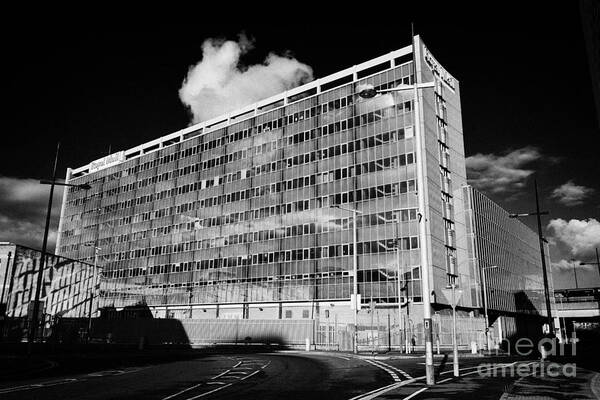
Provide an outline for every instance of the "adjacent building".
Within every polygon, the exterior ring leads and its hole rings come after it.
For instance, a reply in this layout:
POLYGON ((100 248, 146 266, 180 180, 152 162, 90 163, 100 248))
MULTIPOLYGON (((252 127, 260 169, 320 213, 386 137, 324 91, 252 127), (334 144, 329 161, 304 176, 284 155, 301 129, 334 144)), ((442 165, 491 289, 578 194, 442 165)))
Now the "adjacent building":
MULTIPOLYGON (((41 313, 51 316, 78 317, 84 317, 89 315, 93 290, 94 266, 78 260, 47 254, 44 269, 44 273, 40 289, 41 313)), ((30 315, 35 298, 42 251, 3 241, 0 245, 0 281, 2 285, 0 300, 3 312, 0 314, 9 318, 21 318, 30 315)), ((93 303, 94 313, 97 305, 93 303)))
MULTIPOLYGON (((509 213, 481 192, 470 186, 464 186, 464 190, 467 239, 468 268, 476 278, 468 289, 475 300, 474 306, 483 309, 486 297, 492 335, 497 338, 511 337, 529 333, 540 332, 539 326, 544 322, 542 317, 547 315, 544 291, 541 257, 538 235, 519 220, 509 217, 509 213)), ((553 293, 553 287, 551 279, 549 283, 550 288, 551 312, 557 328, 558 323, 553 293)), ((545 265, 551 265, 548 257, 545 265)), ((545 255, 549 254, 546 243, 545 255)))
MULTIPOLYGON (((472 193, 464 190, 466 179, 459 83, 435 58, 417 35, 411 45, 230 113, 67 171, 68 183, 89 183, 92 189, 65 188, 57 247, 58 255, 92 261, 95 246, 101 247, 99 261, 104 270, 100 305, 119 308, 143 303, 158 317, 280 319, 329 318, 348 323, 352 321, 349 298, 356 278, 363 305, 371 304, 395 317, 398 302, 408 300, 410 317, 417 333, 422 322, 422 296, 430 295, 435 309, 444 314, 448 301, 442 294, 450 276, 457 275, 459 286, 465 288, 459 306, 473 331, 481 331, 479 272, 468 249, 467 223, 472 227, 473 212, 464 202, 472 193), (418 110, 412 90, 361 97, 361 88, 372 84, 378 91, 418 82, 433 82, 433 86, 418 90, 418 110), (353 274, 353 226, 357 228, 358 275, 353 274), (420 114, 421 149, 415 145, 415 111, 420 114), (419 243, 418 218, 426 218, 426 243, 419 243), (425 191, 425 213, 419 215, 416 191, 425 191), (422 274, 429 274, 432 293, 421 293, 422 274), (427 253, 429 269, 422 270, 419 259, 422 251, 427 253), (417 180, 416 163, 423 165, 424 182, 417 180), (348 210, 358 210, 356 222, 348 210)), ((533 274, 533 264, 526 270, 511 269, 514 274, 533 274)), ((504 308, 505 297, 497 301, 504 308)))

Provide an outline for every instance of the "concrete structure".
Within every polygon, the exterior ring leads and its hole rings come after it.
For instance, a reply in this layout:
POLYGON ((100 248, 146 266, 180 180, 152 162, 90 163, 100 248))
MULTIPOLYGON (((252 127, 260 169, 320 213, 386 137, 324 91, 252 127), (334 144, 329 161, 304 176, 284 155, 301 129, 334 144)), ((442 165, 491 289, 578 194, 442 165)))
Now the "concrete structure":
MULTIPOLYGON (((90 183, 92 190, 65 189, 57 247, 59 254, 92 261, 94 245, 101 247, 99 264, 105 268, 101 304, 118 308, 144 303, 159 317, 183 318, 328 319, 350 324, 353 315, 349 301, 354 278, 364 306, 371 303, 398 324, 397 302, 410 302, 402 311, 410 315, 401 326, 412 327, 416 342, 421 341, 423 295, 430 295, 439 320, 449 307, 442 291, 448 283, 448 274, 457 275, 460 288, 477 288, 479 273, 468 261, 463 187, 466 183, 459 82, 440 65, 417 35, 415 39, 415 64, 411 45, 231 113, 67 171, 68 183, 90 183), (366 83, 380 90, 413 83, 415 72, 421 82, 434 81, 434 87, 419 90, 422 148, 415 148, 413 91, 384 94, 366 100, 357 94, 366 83), (352 213, 336 207, 358 210, 358 276, 352 275, 352 213), (427 246, 419 243, 418 221, 423 216, 426 220, 427 246), (417 189, 425 192, 425 216, 417 215, 417 189), (432 293, 421 292, 421 275, 428 274, 432 293), (416 162, 422 162, 426 182, 416 180, 416 162), (420 252, 425 250, 430 268, 424 272, 420 266, 420 252)), ((460 320, 466 319, 471 330, 483 332, 479 291, 466 289, 459 302, 460 320)), ((363 308, 359 315, 363 325, 374 316, 363 308)))
MULTIPOLYGON (((476 301, 475 307, 484 308, 484 284, 487 289, 487 303, 492 336, 498 339, 517 336, 541 334, 541 327, 544 322, 541 316, 547 315, 544 297, 544 289, 541 266, 541 257, 537 233, 518 220, 509 218, 509 213, 482 193, 470 186, 463 187, 466 206, 468 265, 471 274, 477 277, 468 289, 476 301)), ((550 281, 550 290, 551 308, 556 327, 558 327, 556 309, 553 292, 552 281, 550 281)), ((546 244, 545 255, 549 254, 546 244)))
MULTIPOLYGON (((47 254, 40 300, 44 305, 41 312, 50 316, 85 317, 89 315, 90 299, 92 288, 93 266, 84 262, 51 254, 47 254)), ((0 302, 6 311, 6 316, 12 318, 26 317, 30 313, 34 298, 41 255, 40 251, 23 246, 3 241, 0 245, 0 281, 3 285, 2 295, 0 302)))

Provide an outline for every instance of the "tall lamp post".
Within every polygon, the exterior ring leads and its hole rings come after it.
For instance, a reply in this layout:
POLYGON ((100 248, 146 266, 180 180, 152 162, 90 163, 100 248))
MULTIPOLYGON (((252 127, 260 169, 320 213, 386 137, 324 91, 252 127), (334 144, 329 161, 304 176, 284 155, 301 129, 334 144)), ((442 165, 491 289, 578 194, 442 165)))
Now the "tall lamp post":
POLYGON ((550 294, 548 282, 548 275, 545 256, 544 245, 545 240, 542 233, 541 216, 549 214, 549 211, 540 211, 539 198, 538 193, 537 180, 534 180, 536 207, 536 212, 517 214, 509 214, 509 218, 516 218, 536 215, 537 219, 537 230, 539 241, 540 250, 542 267, 545 299, 547 314, 547 320, 549 331, 554 334, 554 327, 551 310, 550 299, 550 294))
MULTIPOLYGON (((581 262, 580 265, 596 265, 598 268, 599 276, 600 274, 600 258, 598 250, 598 248, 595 248, 596 258, 596 262, 581 262)), ((598 304, 600 310, 600 297, 598 297, 598 304)), ((598 293, 597 289, 596 292, 597 293, 598 293)))
POLYGON ((358 283, 357 264, 358 262, 357 258, 358 254, 357 241, 357 214, 362 214, 362 212, 355 209, 346 208, 338 205, 335 205, 331 207, 347 211, 352 212, 353 216, 353 276, 353 293, 351 299, 351 306, 353 310, 354 324, 354 341, 353 352, 358 353, 358 322, 357 317, 360 305, 360 299, 358 293, 358 283))
POLYGON ((491 265, 489 266, 484 266, 481 268, 482 274, 483 298, 484 309, 485 323, 485 328, 486 344, 488 352, 491 351, 490 341, 489 334, 489 317, 488 313, 487 292, 487 285, 485 269, 490 269, 499 268, 495 265, 491 265))
POLYGON ((413 63, 414 67, 415 83, 411 85, 398 85, 397 87, 383 90, 377 90, 371 85, 364 85, 359 92, 358 95, 363 98, 372 98, 379 94, 412 90, 414 98, 414 128, 415 146, 417 150, 417 156, 416 165, 417 173, 419 224, 420 262, 422 270, 421 276, 422 280, 424 329, 425 343, 426 382, 429 386, 435 384, 434 368, 433 361, 433 336, 432 329, 430 289, 427 245, 425 199, 425 184, 423 160, 422 154, 425 154, 422 147, 423 139, 421 135, 420 119, 421 107, 419 100, 419 90, 435 87, 435 82, 429 82, 419 83, 419 76, 416 70, 416 64, 414 60, 415 49, 414 48, 414 35, 413 38, 413 63))
POLYGON ((92 318, 93 312, 93 303, 96 292, 97 286, 97 279, 98 257, 99 253, 102 249, 98 247, 93 244, 83 244, 88 247, 94 247, 94 264, 93 268, 92 289, 90 295, 90 301, 88 317, 88 342, 91 337, 92 318))
POLYGON ((59 142, 57 146, 53 168, 52 180, 41 180, 40 184, 50 184, 50 191, 47 210, 41 255, 40 260, 39 272, 37 278, 33 309, 33 314, 31 318, 31 322, 28 334, 28 353, 31 354, 38 324, 39 302, 43 280, 44 269, 46 261, 47 243, 50 223, 53 197, 55 184, 56 185, 76 187, 87 190, 92 187, 88 184, 70 184, 56 181, 56 173, 58 157, 60 146, 59 142))

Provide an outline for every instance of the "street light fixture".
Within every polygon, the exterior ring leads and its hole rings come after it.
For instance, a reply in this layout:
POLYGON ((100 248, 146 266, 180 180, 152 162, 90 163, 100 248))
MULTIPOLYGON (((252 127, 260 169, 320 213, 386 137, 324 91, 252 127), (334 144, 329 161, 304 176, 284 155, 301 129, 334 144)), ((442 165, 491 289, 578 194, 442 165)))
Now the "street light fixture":
POLYGON ((44 271, 46 260, 47 245, 49 230, 54 190, 55 185, 76 187, 87 190, 92 187, 88 184, 70 184, 56 181, 56 174, 58 158, 60 147, 60 141, 57 145, 53 169, 52 180, 41 180, 40 184, 50 184, 50 191, 46 217, 42 248, 40 262, 39 272, 37 276, 36 288, 33 307, 33 314, 31 318, 31 322, 28 333, 28 354, 31 354, 33 345, 35 338, 38 322, 39 304, 44 271))
POLYGON ((489 318, 488 314, 487 291, 487 283, 485 271, 487 269, 494 269, 499 267, 496 265, 492 265, 488 266, 484 266, 481 268, 482 274, 483 298, 484 308, 485 324, 485 328, 486 344, 488 352, 492 351, 491 350, 489 334, 489 318))
POLYGON ((413 36, 413 59, 415 83, 411 85, 400 85, 394 88, 381 90, 377 90, 371 85, 363 85, 359 88, 358 95, 363 98, 367 99, 372 98, 379 94, 412 90, 414 99, 414 116, 413 120, 414 128, 415 146, 418 154, 416 163, 417 181, 422 187, 417 193, 418 197, 419 223, 420 261, 422 271, 423 311, 424 325, 425 347, 426 381, 428 385, 435 385, 433 357, 433 341, 429 274, 428 262, 427 245, 425 203, 425 190, 424 192, 425 181, 421 154, 423 154, 420 121, 421 106, 419 100, 419 89, 430 88, 435 87, 435 81, 419 83, 419 76, 416 71, 414 34, 413 36))
POLYGON ((353 352, 358 354, 358 312, 360 305, 360 300, 358 296, 358 280, 357 265, 358 261, 357 258, 358 254, 357 243, 357 214, 362 214, 362 212, 355 209, 346 208, 339 205, 333 205, 332 208, 337 208, 343 210, 348 211, 353 213, 353 276, 354 274, 353 283, 353 293, 351 299, 351 308, 353 309, 354 319, 354 341, 353 352))
POLYGON ((94 263, 93 270, 92 289, 90 295, 90 302, 88 318, 88 342, 91 337, 92 318, 93 308, 93 302, 95 295, 97 287, 97 270, 98 254, 102 249, 91 243, 87 243, 83 246, 90 247, 94 247, 94 263))
POLYGON ((509 218, 516 218, 536 215, 537 219, 537 230, 539 241, 543 276, 544 290, 547 313, 547 319, 548 327, 551 333, 555 333, 552 317, 550 301, 550 295, 548 281, 548 276, 544 248, 544 242, 546 241, 543 237, 542 232, 541 215, 548 215, 549 211, 540 211, 539 199, 538 194, 537 180, 534 180, 536 207, 536 212, 517 214, 509 214, 509 218))

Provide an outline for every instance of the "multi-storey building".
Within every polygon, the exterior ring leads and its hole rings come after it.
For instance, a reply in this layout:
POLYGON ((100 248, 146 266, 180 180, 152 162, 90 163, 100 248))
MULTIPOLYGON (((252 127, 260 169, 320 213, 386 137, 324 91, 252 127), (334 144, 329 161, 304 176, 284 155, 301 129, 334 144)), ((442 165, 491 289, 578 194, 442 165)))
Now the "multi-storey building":
MULTIPOLYGON (((464 186, 464 192, 467 233, 468 265, 471 275, 476 277, 468 289, 472 294, 475 307, 484 308, 484 291, 485 293, 494 337, 510 337, 534 333, 541 334, 540 326, 544 321, 543 316, 547 315, 541 266, 541 254, 539 246, 538 235, 519 220, 509 217, 509 213, 482 193, 470 186, 464 186)), ((558 328, 557 315, 555 311, 552 281, 550 279, 551 312, 558 328)), ((546 246, 545 255, 550 254, 546 246)), ((550 265, 548 257, 545 264, 550 265)))
MULTIPOLYGON (((102 305, 118 307, 144 302, 159 316, 186 318, 329 318, 331 313, 340 321, 351 321, 350 298, 355 278, 363 302, 391 308, 406 297, 410 302, 410 314, 418 327, 424 295, 429 295, 437 309, 449 303, 442 294, 450 275, 457 275, 460 287, 475 287, 479 274, 468 264, 463 192, 466 181, 459 84, 434 58, 417 35, 411 45, 230 113, 68 171, 67 182, 91 184, 91 190, 65 189, 57 249, 59 254, 76 258, 93 258, 93 244, 101 248, 100 262, 103 266, 102 305), (412 90, 381 94, 367 99, 358 94, 367 83, 380 91, 417 82, 434 82, 433 87, 418 89, 418 110, 412 90), (357 275, 353 274, 353 217, 349 209, 357 210, 357 275), (419 218, 425 218, 427 243, 419 243, 419 218), (432 293, 421 293, 421 276, 428 273, 432 293), (418 212, 417 189, 425 194, 424 216, 418 212), (420 267, 420 251, 427 252, 428 270, 420 267), (417 180, 416 163, 422 163, 424 182, 417 180), (415 145, 415 131, 422 132, 421 149, 415 145), (419 112, 420 129, 414 129, 415 112, 419 112)), ((479 306, 478 291, 465 291, 459 305, 468 311, 479 306)))

